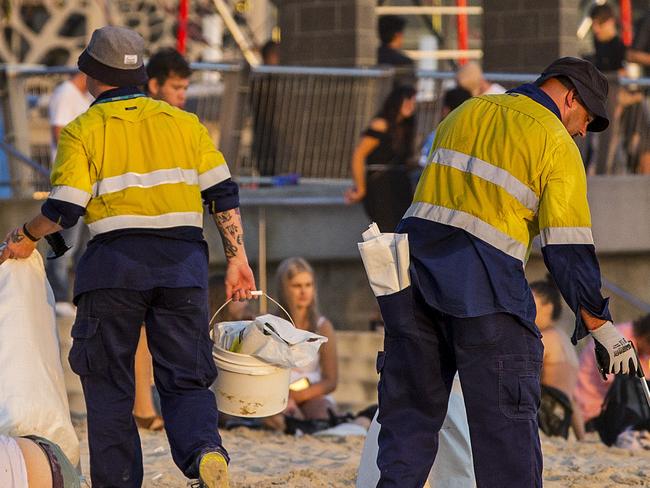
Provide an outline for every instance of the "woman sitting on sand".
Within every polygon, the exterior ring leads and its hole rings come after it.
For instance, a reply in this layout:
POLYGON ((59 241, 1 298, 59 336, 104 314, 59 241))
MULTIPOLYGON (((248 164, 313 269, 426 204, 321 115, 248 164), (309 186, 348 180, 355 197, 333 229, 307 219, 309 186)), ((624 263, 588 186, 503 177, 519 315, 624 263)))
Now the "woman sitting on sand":
MULTIPOLYGON (((291 315, 297 328, 310 331, 327 337, 328 341, 320 347, 319 357, 305 367, 293 369, 291 373, 291 384, 288 405, 284 413, 285 415, 306 420, 329 418, 329 411, 335 411, 335 402, 329 395, 337 387, 337 359, 335 331, 331 322, 320 314, 314 271, 310 265, 302 258, 295 257, 287 259, 280 263, 276 275, 279 302, 291 315)), ((267 423, 273 427, 284 430, 285 426, 284 419, 282 415, 272 417, 267 423)), ((276 315, 283 315, 279 310, 276 315)))
POLYGON ((553 280, 549 275, 546 280, 533 282, 530 286, 533 293, 537 311, 535 321, 542 334, 542 341, 544 345, 544 353, 541 374, 541 384, 558 390, 564 394, 570 403, 572 410, 571 426, 578 440, 583 440, 585 433, 584 424, 580 410, 576 405, 573 396, 578 377, 579 363, 576 351, 565 332, 556 327, 556 323, 561 314, 561 296, 553 280))

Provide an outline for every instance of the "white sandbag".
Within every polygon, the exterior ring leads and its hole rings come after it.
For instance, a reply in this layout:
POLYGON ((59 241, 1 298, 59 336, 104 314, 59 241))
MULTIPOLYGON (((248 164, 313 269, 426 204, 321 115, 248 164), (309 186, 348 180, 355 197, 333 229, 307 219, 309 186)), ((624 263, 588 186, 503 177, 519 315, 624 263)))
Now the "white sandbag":
MULTIPOLYGON (((449 400, 447 416, 439 433, 439 445, 437 455, 427 481, 423 488, 476 488, 468 426, 465 407, 459 380, 456 374, 449 400)), ((376 463, 378 451, 378 438, 380 427, 376 413, 367 434, 361 457, 357 480, 355 488, 374 488, 379 480, 380 473, 376 463)))
POLYGON ((318 352, 321 345, 328 341, 327 337, 294 327, 291 323, 277 316, 266 314, 258 317, 244 330, 239 353, 251 355, 268 363, 287 368, 302 367, 306 366, 318 358, 318 352))
POLYGON ((36 435, 43 437, 59 445, 74 466, 79 462, 79 442, 71 422, 60 356, 58 336, 55 322, 54 297, 46 277, 42 257, 37 251, 28 258, 19 260, 9 259, 0 266, 0 366, 0 434, 11 436, 36 435))

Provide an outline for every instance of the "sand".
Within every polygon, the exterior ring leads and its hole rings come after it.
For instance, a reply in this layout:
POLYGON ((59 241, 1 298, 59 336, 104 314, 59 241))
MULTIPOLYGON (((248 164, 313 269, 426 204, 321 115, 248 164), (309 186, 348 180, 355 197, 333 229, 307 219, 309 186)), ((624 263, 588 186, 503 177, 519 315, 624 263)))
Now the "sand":
MULTIPOLYGON (((230 468, 232 488, 246 488, 285 487, 292 488, 355 487, 356 473, 364 439, 358 436, 338 437, 305 436, 297 437, 276 433, 239 428, 221 433, 232 458, 230 468)), ((600 442, 595 434, 590 434, 585 442, 542 437, 545 462, 544 474, 545 488, 569 488, 578 487, 591 488, 650 487, 650 451, 631 451, 607 447, 600 442)), ((144 487, 187 487, 187 481, 173 463, 164 433, 141 431, 145 469, 144 487)), ((84 472, 88 473, 88 452, 85 423, 75 425, 81 440, 82 464, 84 472)))

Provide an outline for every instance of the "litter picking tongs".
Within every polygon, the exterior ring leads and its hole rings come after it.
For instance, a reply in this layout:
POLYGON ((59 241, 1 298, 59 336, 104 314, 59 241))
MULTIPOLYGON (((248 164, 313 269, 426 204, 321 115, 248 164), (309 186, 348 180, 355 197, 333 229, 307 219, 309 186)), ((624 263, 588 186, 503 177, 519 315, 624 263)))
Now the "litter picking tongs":
POLYGON ((648 405, 650 406, 650 388, 648 387, 648 383, 643 370, 640 359, 639 360, 639 372, 640 376, 639 378, 642 384, 642 388, 644 392, 648 405))

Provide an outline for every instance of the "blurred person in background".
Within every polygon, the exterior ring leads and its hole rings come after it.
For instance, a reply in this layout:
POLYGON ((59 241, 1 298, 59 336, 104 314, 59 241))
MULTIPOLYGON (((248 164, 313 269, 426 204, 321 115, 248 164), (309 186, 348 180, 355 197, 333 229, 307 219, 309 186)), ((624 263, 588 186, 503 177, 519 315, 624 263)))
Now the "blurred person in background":
POLYGON ((619 35, 616 14, 614 8, 609 4, 606 3, 602 5, 595 5, 590 11, 590 17, 592 21, 593 42, 595 51, 592 61, 599 70, 606 74, 613 72, 622 74, 624 69, 624 63, 626 56, 626 47, 619 35))
POLYGON ((260 51, 262 58, 262 63, 265 65, 279 65, 280 63, 279 43, 272 40, 268 40, 262 47, 260 51))
POLYGON ((550 387, 558 390, 566 396, 566 401, 572 410, 571 425, 578 440, 582 440, 584 436, 584 424, 581 412, 576 406, 573 399, 573 395, 577 381, 579 362, 577 353, 567 334, 557 327, 557 320, 561 317, 562 307, 562 299, 559 291, 549 274, 545 280, 532 282, 530 286, 536 306, 536 315, 535 322, 541 333, 544 350, 543 361, 540 380, 542 387, 550 387))
POLYGON ((354 186, 346 192, 345 197, 348 204, 363 202, 364 208, 370 220, 376 222, 382 232, 393 232, 411 202, 412 194, 409 172, 413 167, 412 161, 414 154, 416 91, 412 86, 400 86, 393 89, 384 102, 381 109, 371 121, 369 126, 363 133, 360 141, 354 151, 351 164, 351 169, 354 186))
MULTIPOLYGON (((56 150, 60 134, 63 128, 87 110, 94 99, 87 89, 87 77, 85 73, 78 72, 56 87, 53 92, 48 105, 52 145, 51 150, 53 162, 56 157, 56 150)), ((46 274, 55 295, 57 315, 74 316, 75 310, 71 302, 72 284, 71 273, 76 262, 81 255, 88 239, 88 232, 83 222, 79 222, 74 227, 62 231, 62 235, 72 249, 59 258, 46 261, 46 274)))
MULTIPOLYGON (((614 381, 614 377, 610 376, 604 381, 596 366, 596 359, 594 353, 594 344, 592 342, 583 349, 580 355, 580 363, 577 383, 574 394, 577 405, 581 410, 583 419, 586 423, 586 431, 590 432, 595 430, 594 420, 600 415, 603 402, 609 388, 614 381)), ((620 334, 635 345, 641 364, 645 371, 650 370, 650 313, 632 322, 617 324, 616 327, 620 334)))
POLYGON ((415 71, 416 67, 414 61, 402 52, 404 41, 404 31, 406 24, 405 18, 393 15, 379 16, 378 25, 378 33, 380 41, 380 45, 377 51, 377 64, 381 66, 388 66, 393 67, 395 71, 394 80, 394 86, 409 84, 415 84, 417 80, 415 71))
MULTIPOLYGON (((269 74, 261 74, 255 90, 251 90, 251 110, 253 117, 253 127, 252 156, 260 175, 265 176, 275 176, 279 170, 278 151, 278 123, 276 111, 276 104, 278 104, 278 91, 277 80, 269 74)), ((272 66, 280 64, 279 43, 269 39, 260 50, 263 64, 272 66)))
MULTIPOLYGON (((292 369, 289 401, 283 415, 277 415, 269 418, 267 424, 282 431, 286 428, 284 416, 294 417, 303 420, 314 420, 327 419, 336 412, 336 405, 330 394, 336 389, 338 378, 338 365, 336 335, 332 323, 320 313, 314 269, 304 258, 295 257, 286 259, 280 263, 276 272, 276 288, 278 292, 278 301, 289 313, 297 328, 308 331, 327 337, 328 341, 320 347, 318 358, 306 366, 292 369)), ((281 317, 285 313, 278 309, 275 313, 281 317)))
POLYGON ((472 96, 488 95, 493 94, 501 94, 506 92, 506 89, 498 83, 491 83, 484 78, 482 69, 478 63, 474 61, 469 61, 461 66, 456 73, 456 80, 459 86, 470 92, 472 96))
MULTIPOLYGON (((637 63, 642 66, 643 70, 641 74, 645 77, 650 77, 650 9, 647 9, 646 13, 635 28, 635 34, 632 46, 627 50, 627 60, 633 63, 637 63)), ((639 158, 637 165, 636 172, 640 174, 650 174, 650 123, 648 123, 648 118, 649 102, 647 98, 650 91, 650 87, 646 86, 645 90, 646 102, 644 109, 645 121, 640 139, 639 158)))
POLYGON ((152 55, 148 62, 146 69, 148 78, 147 87, 147 91, 150 96, 155 99, 164 101, 175 107, 183 109, 185 105, 187 92, 190 84, 191 70, 190 66, 186 59, 174 48, 163 48, 152 55))
POLYGON ((380 45, 377 52, 377 64, 414 69, 414 63, 412 59, 407 56, 401 51, 404 41, 404 31, 406 22, 402 17, 391 15, 388 15, 379 17, 378 24, 378 32, 380 40, 380 45))

